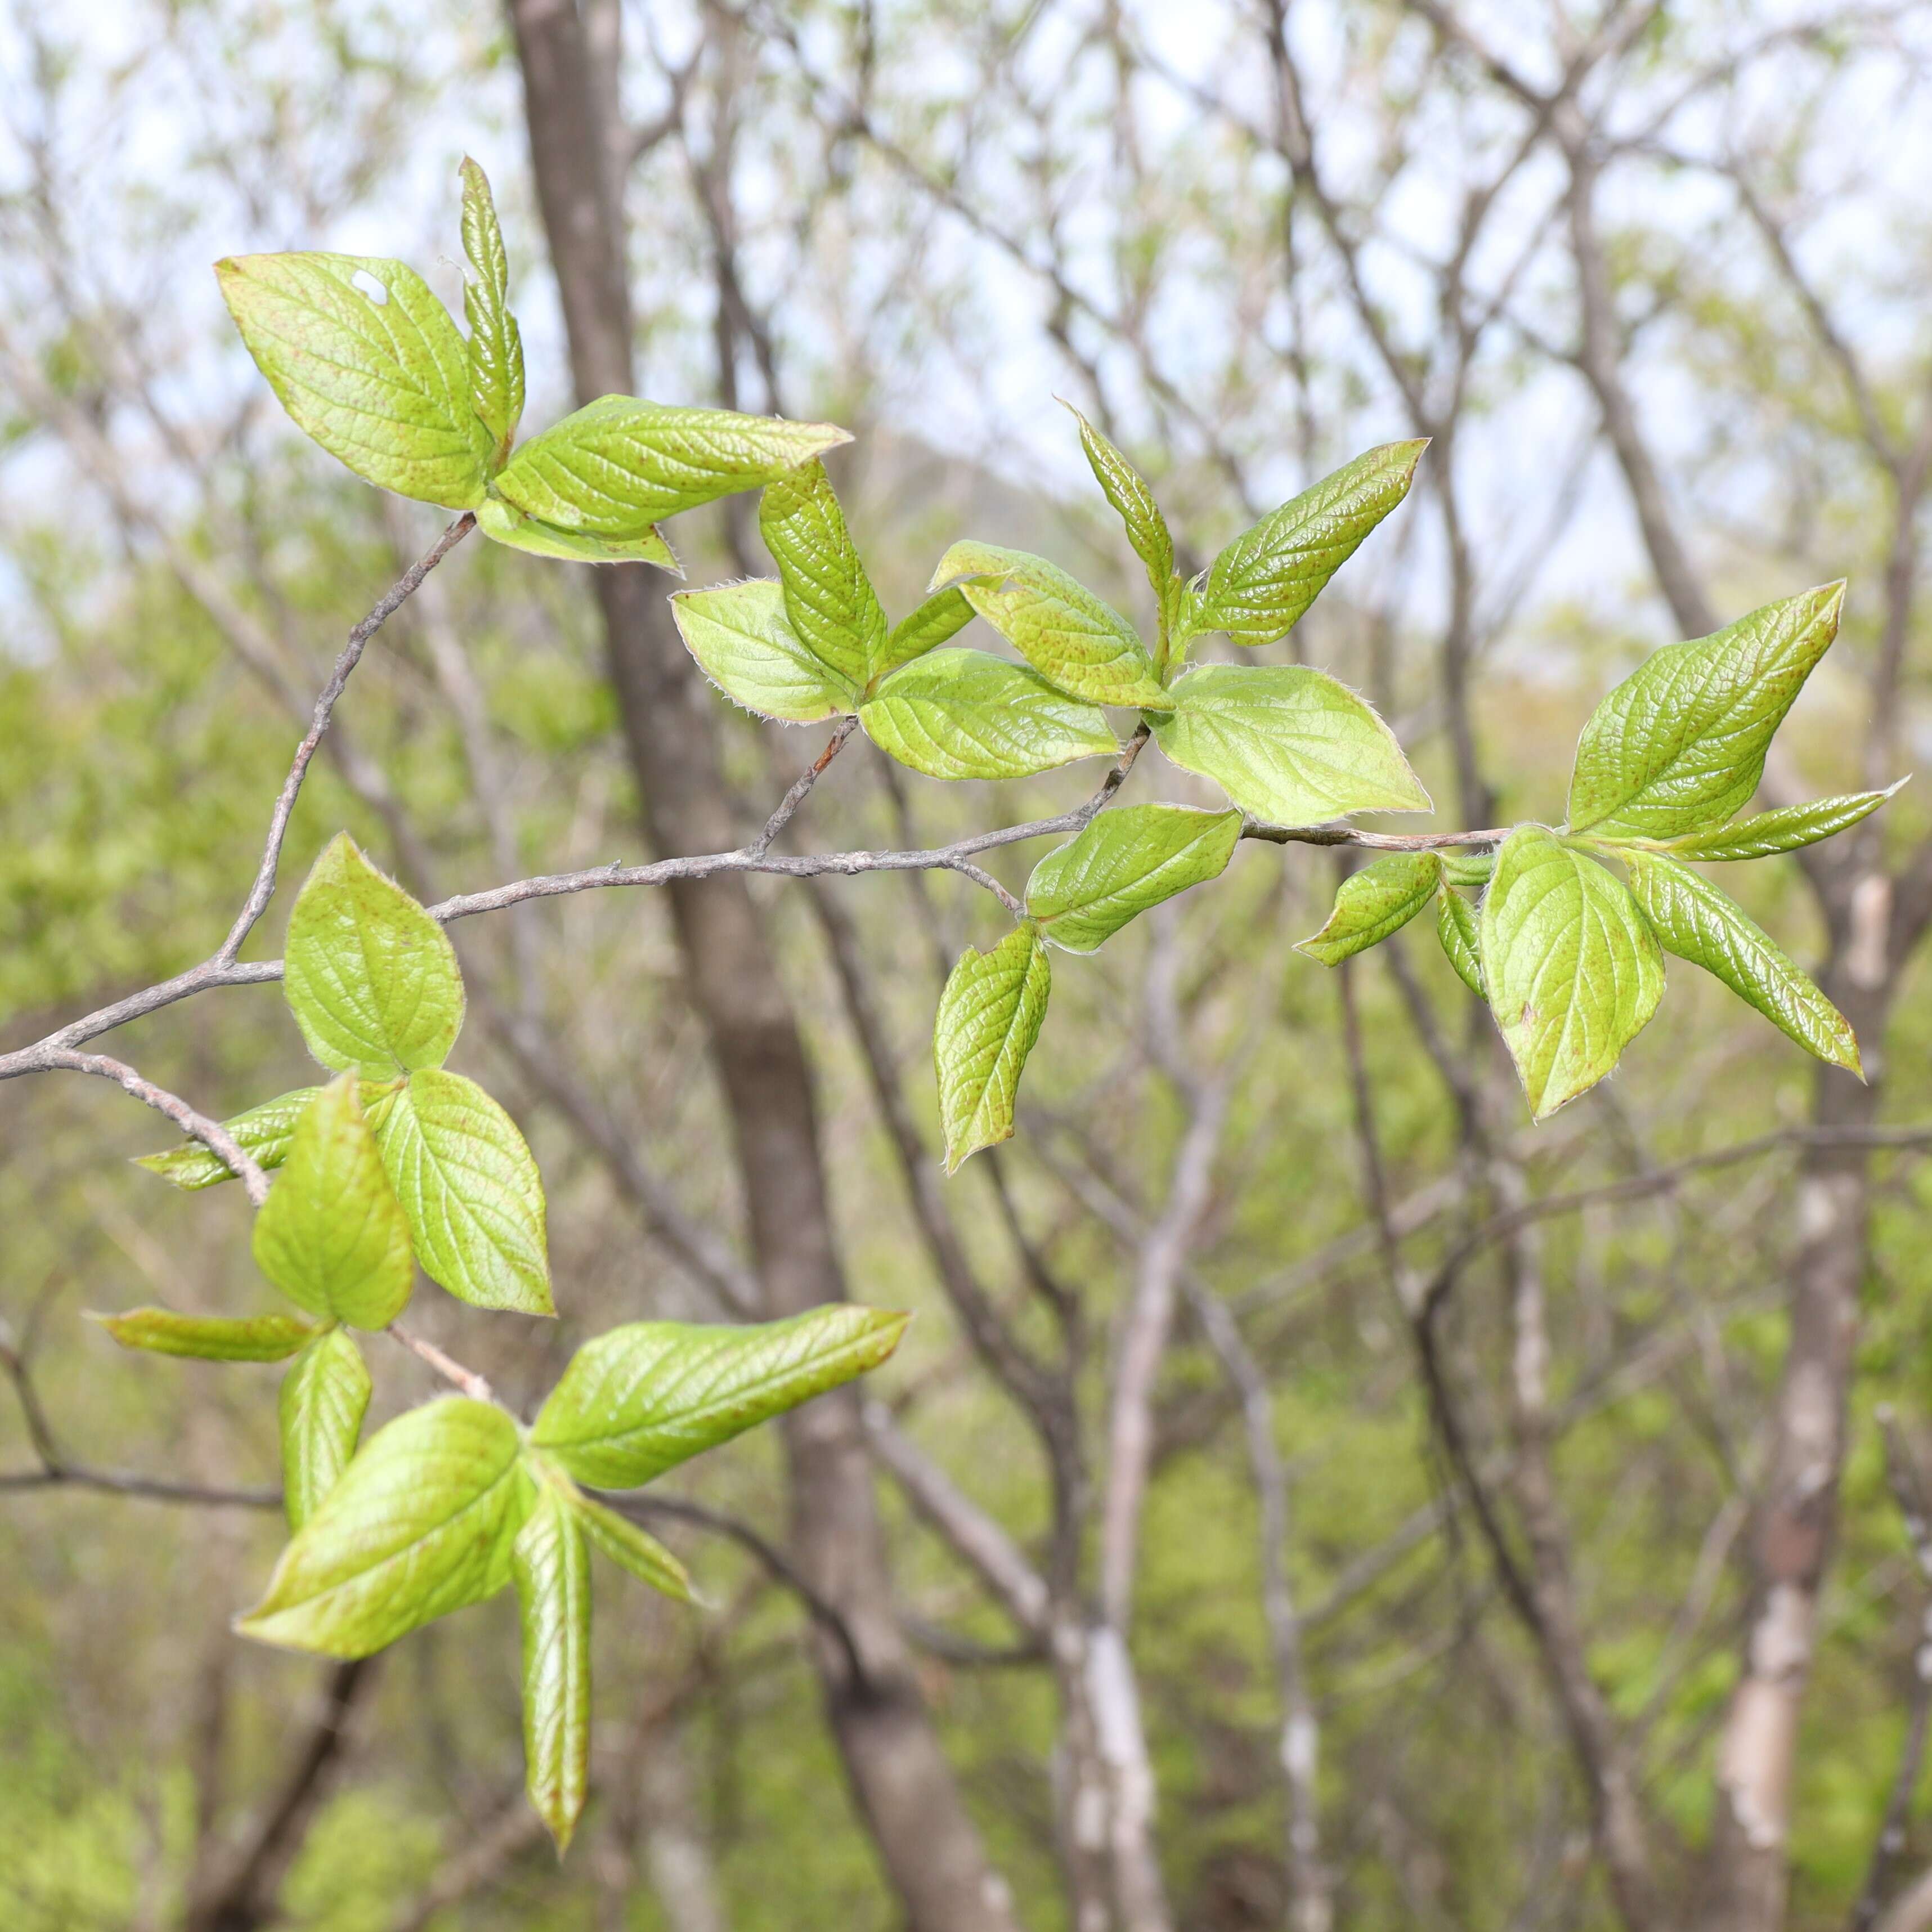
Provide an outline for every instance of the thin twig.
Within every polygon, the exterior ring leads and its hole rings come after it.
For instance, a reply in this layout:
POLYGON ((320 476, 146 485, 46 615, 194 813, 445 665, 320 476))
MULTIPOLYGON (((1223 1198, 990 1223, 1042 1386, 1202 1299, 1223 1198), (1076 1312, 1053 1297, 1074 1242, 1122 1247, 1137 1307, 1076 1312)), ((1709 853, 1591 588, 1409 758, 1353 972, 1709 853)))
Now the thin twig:
POLYGON ((448 525, 435 544, 404 573, 364 617, 354 627, 314 706, 308 730, 299 743, 272 813, 265 848, 253 886, 228 935, 213 958, 224 966, 234 962, 242 944, 272 898, 287 827, 310 763, 331 721, 334 709, 369 640, 392 614, 413 593, 430 572, 475 526, 475 514, 466 511, 448 525))
POLYGON ((492 1404, 496 1400, 492 1386, 484 1377, 463 1366, 434 1343, 392 1322, 386 1331, 393 1339, 475 1401, 492 1404))
POLYGON ((855 715, 841 720, 822 753, 793 783, 758 836, 747 849, 754 855, 762 857, 797 810, 816 782, 857 728, 858 720, 855 715))
POLYGON ((133 1096, 167 1117, 188 1136, 204 1144, 240 1179, 252 1203, 258 1208, 266 1201, 269 1184, 266 1173, 223 1126, 198 1112, 179 1097, 145 1078, 134 1067, 106 1056, 64 1050, 50 1050, 41 1063, 47 1068, 74 1070, 111 1079, 133 1096))

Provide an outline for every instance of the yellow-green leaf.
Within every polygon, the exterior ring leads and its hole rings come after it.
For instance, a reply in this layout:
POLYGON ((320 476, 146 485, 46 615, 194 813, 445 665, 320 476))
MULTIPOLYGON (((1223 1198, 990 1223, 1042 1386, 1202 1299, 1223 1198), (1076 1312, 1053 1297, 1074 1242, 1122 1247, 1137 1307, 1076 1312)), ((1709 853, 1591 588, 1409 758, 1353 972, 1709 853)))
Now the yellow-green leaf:
POLYGON ((291 912, 286 940, 284 985, 286 998, 314 1055, 325 1065, 380 1081, 409 1070, 440 1066, 454 1045, 464 1018, 465 995, 454 951, 445 932, 405 890, 369 864, 346 832, 336 836, 317 860, 291 912))
POLYGON ((236 1624, 240 1634, 274 1645, 348 1658, 371 1654, 426 1622, 495 1594, 511 1579, 513 1543, 531 1504, 532 1485, 520 1466, 521 1444, 515 1423, 499 1408, 463 1397, 446 1397, 407 1412, 382 1429, 358 1452, 280 1556, 261 1601, 236 1624))
POLYGON ((266 1362, 287 1359, 313 1340, 319 1332, 314 1324, 280 1314, 240 1318, 189 1316, 157 1307, 140 1307, 118 1316, 90 1312, 88 1316, 123 1347, 180 1357, 228 1362, 266 1362))
POLYGON ((407 1218, 417 1256, 425 1273, 454 1296, 473 1305, 544 1316, 554 1312, 547 1258, 546 1206, 540 1175, 524 1137, 506 1112, 476 1083, 440 1069, 418 1071, 394 1102, 377 1132, 377 1141, 392 1185, 407 1218))
POLYGON ((473 508, 482 502, 494 442, 471 404, 469 352, 452 318, 422 278, 400 262, 333 254, 300 253, 230 257, 215 265, 224 297, 250 352, 292 420, 325 449, 373 484, 450 508, 473 508))
POLYGON ((286 1512, 292 1529, 300 1530, 335 1484, 355 1453, 372 1389, 368 1368, 351 1334, 338 1327, 314 1339, 297 1356, 283 1378, 278 1406, 286 1512))
POLYGON ((539 1480, 533 1506, 514 1544, 513 1560, 521 1628, 523 1725, 528 1796, 562 1853, 568 1847, 587 1795, 590 1753, 591 1603, 587 1545, 580 1519, 554 1485, 539 1480))
POLYGON ((375 1136, 362 1114, 353 1075, 344 1074, 319 1093, 297 1124, 285 1164, 254 1221, 252 1252, 263 1273, 299 1305, 315 1314, 371 1330, 386 1328, 407 1305, 414 1275, 406 1218, 387 1177, 375 1136))
POLYGON ((943 991, 936 1016, 934 1046, 947 1173, 952 1173, 971 1153, 1011 1137, 1018 1078, 1041 1030, 1051 989, 1051 963, 1036 925, 1024 920, 988 952, 968 949, 955 967, 943 991))
POLYGON ((1153 719, 1154 740, 1173 764, 1219 782, 1234 803, 1265 822, 1302 826, 1363 811, 1430 811, 1432 806, 1389 728, 1365 700, 1331 677, 1304 666, 1257 667, 1209 664, 1189 670, 1172 688, 1172 715, 1153 719))
POLYGON ((1625 886, 1603 866, 1567 845, 1545 827, 1520 826, 1502 845, 1480 914, 1480 958, 1492 1009, 1520 1072, 1534 1118, 1540 1120, 1594 1084, 1613 1070, 1624 1048, 1652 1016, 1662 994, 1664 970, 1656 938, 1625 886))
POLYGON ((1349 875, 1340 886, 1329 918, 1318 933, 1298 944, 1296 950, 1329 967, 1381 942, 1414 918, 1436 893, 1442 872, 1439 858, 1434 851, 1390 853, 1349 875))
POLYGON ((1791 1039, 1821 1059, 1862 1076, 1859 1048, 1850 1024, 1813 981, 1726 895, 1688 868, 1661 854, 1628 854, 1632 892, 1658 938, 1669 951, 1705 968, 1772 1022, 1791 1039))

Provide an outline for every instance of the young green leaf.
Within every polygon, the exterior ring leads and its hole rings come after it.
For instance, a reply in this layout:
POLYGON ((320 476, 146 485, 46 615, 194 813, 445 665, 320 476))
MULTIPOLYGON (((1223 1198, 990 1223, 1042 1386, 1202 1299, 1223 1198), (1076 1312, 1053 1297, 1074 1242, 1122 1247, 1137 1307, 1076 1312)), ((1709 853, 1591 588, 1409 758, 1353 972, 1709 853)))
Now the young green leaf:
POLYGON ((1662 647, 1601 701, 1580 736, 1570 784, 1568 830, 1607 838, 1667 839, 1722 826, 1748 802, 1759 784, 1768 744, 1805 681, 1836 635, 1844 587, 1840 581, 1765 606, 1708 638, 1662 647))
POLYGON ((1726 826, 1670 840, 1667 850, 1678 859, 1706 862, 1744 860, 1791 851, 1836 835, 1862 820, 1891 798, 1908 781, 1902 779, 1884 790, 1807 802, 1770 811, 1726 826))
POLYGON ((1496 860, 1496 848, 1457 849, 1444 848, 1439 854, 1444 879, 1454 886, 1477 892, 1486 886, 1493 874, 1496 860))
POLYGON ((635 562, 650 563, 681 576, 682 573, 669 544, 654 526, 638 536, 624 538, 608 538, 562 530, 528 516, 497 497, 490 497, 476 511, 478 527, 489 538, 510 548, 556 560, 601 564, 635 562))
POLYGON ((470 332, 467 357, 470 403, 492 438, 494 463, 500 464, 509 452, 525 400, 524 363, 518 326, 509 309, 507 257, 489 184, 478 164, 466 157, 461 164, 463 243, 473 273, 466 279, 464 307, 470 332))
POLYGON ((580 1492, 572 1498, 573 1508, 587 1537, 599 1552, 650 1587, 678 1600, 694 1601, 688 1574, 676 1556, 627 1517, 580 1492))
POLYGON ((1502 848, 1481 912, 1480 952, 1492 1009, 1516 1063, 1534 1118, 1542 1120, 1610 1072, 1624 1048, 1652 1017, 1661 997, 1664 973, 1656 938, 1626 888, 1607 869, 1538 825, 1524 825, 1513 832, 1502 848))
POLYGON ((546 1205, 540 1175, 524 1137, 504 1110, 474 1082, 432 1068, 413 1073, 376 1132, 388 1179, 407 1218, 416 1253, 425 1273, 453 1295, 473 1305, 544 1316, 554 1313, 546 1250, 546 1205))
POLYGON ((1370 450, 1270 514, 1221 551, 1211 566, 1190 621, 1196 632, 1222 632, 1238 645, 1258 646, 1274 641, 1289 630, 1373 528, 1405 498, 1426 440, 1392 444, 1370 450))
POLYGON ((310 252, 227 258, 215 265, 223 296, 248 350, 292 420, 316 442, 368 482, 400 494, 456 509, 473 508, 483 502, 494 439, 470 404, 468 352, 452 318, 420 276, 398 261, 310 252))
POLYGON ((733 700, 759 716, 796 722, 812 722, 849 713, 859 706, 859 688, 808 649, 791 627, 778 582, 756 579, 675 596, 670 600, 674 617, 687 648, 710 680, 733 700))
POLYGON ((413 1264, 406 1221, 386 1174, 374 1133, 363 1116, 353 1076, 345 1073, 320 1091, 296 1126, 285 1165, 254 1222, 253 1253, 263 1273, 299 1305, 313 1313, 370 1330, 385 1328, 406 1306, 413 1282, 413 1264))
POLYGON ((141 1307, 118 1316, 88 1312, 88 1316, 124 1347, 180 1357, 228 1362, 265 1362, 285 1360, 310 1342, 319 1332, 314 1324, 297 1318, 279 1315, 237 1318, 188 1316, 159 1307, 141 1307))
POLYGON ((286 945, 284 991, 313 1055, 326 1066, 381 1081, 404 1071, 441 1065, 454 1042, 464 1018, 465 995, 454 951, 445 932, 402 887, 370 866, 346 833, 340 833, 319 856, 291 912, 286 945))
POLYGON ((1480 958, 1480 924, 1476 910, 1460 896, 1445 886, 1438 901, 1437 931, 1442 948, 1456 972, 1471 992, 1486 1002, 1488 998, 1480 958))
POLYGON ((1175 572, 1174 546, 1169 528, 1149 487, 1124 455, 1077 410, 1066 404, 1078 425, 1083 450, 1104 495, 1120 518, 1130 544, 1144 566, 1156 601, 1165 614, 1169 612, 1175 572))
POLYGON ((636 1487, 677 1464, 876 1366, 892 1354, 909 1318, 902 1312, 832 1304, 779 1322, 747 1326, 697 1325, 651 1321, 623 1325, 586 1344, 578 1352, 539 1412, 530 1440, 579 1481, 611 1490, 636 1487))
POLYGON ((1436 893, 1442 876, 1439 856, 1433 851, 1390 853, 1348 876, 1340 886, 1330 915, 1319 933, 1297 945, 1296 950, 1329 967, 1381 942, 1413 919, 1436 893))
POLYGON ((431 1619, 493 1595, 510 1580, 514 1540, 530 1507, 532 1484, 520 1467, 520 1440, 513 1419, 490 1404, 452 1396, 407 1412, 378 1432, 355 1457, 281 1554, 261 1601, 235 1624, 239 1634, 280 1646, 348 1658, 370 1654, 431 1619))
MULTIPOLYGON (((226 1132, 266 1170, 277 1168, 285 1159, 296 1123, 320 1089, 308 1087, 277 1096, 223 1123, 226 1132)), ((200 1141, 187 1141, 178 1147, 136 1159, 134 1163, 185 1191, 198 1191, 235 1177, 226 1163, 200 1141)))
POLYGON ((284 1378, 278 1402, 285 1506, 291 1529, 299 1531, 335 1484, 354 1455, 372 1388, 368 1369, 352 1335, 338 1327, 311 1341, 296 1358, 284 1378))
POLYGON ((1850 1024, 1816 985, 1727 896, 1696 874, 1664 855, 1632 852, 1626 855, 1633 892, 1658 939, 1669 951, 1706 969, 1796 1042, 1821 1059, 1863 1077, 1858 1046, 1850 1024))
POLYGON ((1170 805, 1153 804, 1118 808, 1099 814, 1072 842, 1042 857, 1029 878, 1025 896, 1027 913, 1038 925, 1042 938, 1072 952, 1090 953, 1139 914, 1184 890, 1217 877, 1226 868, 1240 836, 1243 816, 1238 812, 1209 812, 1170 805))
POLYGON ((528 1795, 562 1854, 570 1842, 587 1793, 590 1741, 591 1601, 587 1545, 580 1520, 555 1486, 540 1481, 533 1508, 514 1544, 513 1561, 521 1626, 523 1723, 528 1795))
POLYGON ((1090 704, 1166 710, 1172 703, 1139 638, 1127 620, 1055 565, 1028 553, 963 541, 946 551, 932 580, 934 588, 956 578, 967 602, 1055 688, 1090 704))
POLYGON ((889 672, 946 644, 970 621, 976 613, 962 592, 955 586, 929 596, 890 632, 878 675, 889 672))
POLYGON ((850 437, 834 425, 750 416, 728 411, 668 406, 623 395, 606 395, 570 416, 521 446, 494 480, 498 494, 532 518, 566 530, 610 538, 640 538, 663 518, 767 482, 850 437))
POLYGON ((760 506, 760 533, 779 570, 785 610, 793 633, 816 656, 856 686, 863 686, 886 668, 888 628, 884 612, 848 531, 843 514, 822 463, 815 460, 776 478, 764 488, 760 506))
POLYGON ((874 742, 901 763, 938 779, 1010 778, 1047 770, 1088 756, 1117 754, 1120 747, 1101 710, 1064 694, 1034 670, 980 651, 959 648, 933 650, 892 673, 859 710, 860 722, 874 742))
POLYGON ((1051 989, 1051 963, 1035 924, 1028 920, 985 953, 970 948, 962 956, 943 989, 936 1016, 934 1046, 947 1173, 952 1173, 974 1152, 1010 1138, 1014 1130, 1014 1108, 1019 1076, 1041 1030, 1051 989))
MULTIPOLYGON (((277 1169, 285 1162, 296 1124, 321 1088, 309 1087, 279 1096, 224 1123, 225 1129, 266 1172, 277 1169)), ((226 1164, 201 1142, 188 1140, 177 1148, 135 1159, 134 1162, 184 1191, 199 1191, 236 1178, 226 1164)), ((399 1081, 360 1083, 358 1096, 370 1128, 376 1126, 403 1084, 399 1081)))
POLYGON ((1219 782, 1233 803, 1266 822, 1301 826, 1361 811, 1430 811, 1433 807, 1390 730, 1365 700, 1326 674, 1303 666, 1247 667, 1210 664, 1190 670, 1172 689, 1172 715, 1152 720, 1155 742, 1174 764, 1219 782))

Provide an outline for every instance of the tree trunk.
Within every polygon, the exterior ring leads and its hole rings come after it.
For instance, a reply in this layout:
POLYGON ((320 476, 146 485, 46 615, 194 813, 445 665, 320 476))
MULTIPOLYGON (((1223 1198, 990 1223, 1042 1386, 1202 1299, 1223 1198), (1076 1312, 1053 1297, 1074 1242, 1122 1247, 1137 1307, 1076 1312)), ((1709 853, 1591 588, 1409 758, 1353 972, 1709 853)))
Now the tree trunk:
MULTIPOLYGON (((1789 1878, 1789 1826, 1800 1714, 1816 1647, 1820 1596, 1831 1558, 1847 1438, 1847 1412, 1868 1244, 1869 1153, 1858 1147, 1812 1148, 1800 1168, 1797 1200, 1801 1246, 1792 1278, 1786 1358, 1773 1417, 1769 1462, 1755 1526, 1754 1595, 1739 1679, 1719 1738, 1716 1772, 1718 1802, 1707 1868, 1706 1910, 1696 1922, 1709 1932, 1778 1932, 1785 1920, 1789 1878)), ((1880 1050, 1890 990, 1886 932, 1862 932, 1859 900, 1890 899, 1882 875, 1869 874, 1852 892, 1850 941, 1838 945, 1821 984, 1852 1022, 1867 1054, 1870 1086, 1832 1067, 1820 1068, 1814 1119, 1821 1127, 1869 1126, 1878 1111, 1880 1050)))
MULTIPOLYGON (((814 1647, 827 1706, 853 1790, 914 1932, 1012 1932, 1005 1885, 989 1868, 918 1690, 896 1618, 856 1395, 849 1390, 824 1397, 786 1420, 796 1555, 813 1585, 843 1616, 866 1668, 856 1682, 840 1648, 817 1634, 814 1647)), ((741 880, 680 884, 670 893, 682 962, 723 1090, 748 1208, 752 1246, 768 1312, 775 1317, 844 1298, 817 1137, 814 1098, 803 1046, 758 915, 741 880)), ((632 389, 632 321, 618 209, 582 23, 571 0, 511 0, 538 194, 563 308, 578 401, 632 389)), ((683 652, 660 589, 643 566, 596 569, 608 654, 650 842, 661 854, 722 849, 734 842, 709 694, 683 652)))

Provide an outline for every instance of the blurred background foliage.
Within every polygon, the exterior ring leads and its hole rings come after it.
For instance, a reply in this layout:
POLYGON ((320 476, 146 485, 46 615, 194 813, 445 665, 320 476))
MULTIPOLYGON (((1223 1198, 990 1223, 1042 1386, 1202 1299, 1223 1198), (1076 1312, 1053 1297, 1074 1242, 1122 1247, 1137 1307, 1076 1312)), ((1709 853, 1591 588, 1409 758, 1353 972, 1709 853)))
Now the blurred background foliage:
MULTIPOLYGON (((1371 442, 1432 434, 1423 482, 1269 657, 1331 668, 1383 704, 1438 801, 1436 824, 1558 817, 1574 734, 1604 689, 1682 628, 1585 363, 1580 167, 1592 172, 1613 374, 1633 406, 1700 592, 1720 618, 1838 574, 1852 578, 1844 637, 1780 743, 1807 794, 1882 783, 1932 749, 1926 515, 1932 25, 1924 10, 1768 1, 1468 10, 1468 28, 1541 85, 1599 54, 1552 122, 1445 31, 1438 9, 1298 4, 1298 106, 1264 5, 585 4, 599 32, 619 14, 642 387, 661 399, 832 416, 859 434, 834 472, 887 608, 908 608, 956 536, 1023 543, 1144 616, 1130 556, 1085 476, 1056 391, 1144 463, 1198 563, 1262 508, 1371 442)), ((455 162, 490 168, 509 230, 538 426, 568 406, 509 32, 490 9, 372 0, 23 1, 0 30, 0 1046, 201 958, 226 928, 304 707, 346 628, 434 532, 299 442, 231 338, 208 265, 250 248, 342 246, 409 260, 457 289, 455 162)), ((1187 1114, 1158 1036, 1228 1082, 1188 1289, 1233 1316, 1267 1388, 1291 1498, 1287 1578, 1318 1726, 1322 1853, 1336 1924, 1489 1928, 1616 1922, 1594 1852, 1593 1802, 1433 1427, 1404 1300, 1486 1213, 1459 1130, 1457 1080, 1490 1079, 1486 1021, 1418 928, 1340 978, 1288 950, 1322 922, 1333 854, 1243 847, 1226 881, 1142 921, 1092 960, 1058 962, 1018 1137, 998 1164, 1011 1211, 1095 1336, 1095 1426, 1187 1114)), ((794 1594, 729 1538, 671 1532, 708 1598, 692 1615, 599 1576, 595 1800, 560 1868, 521 1813, 513 1616, 502 1601, 420 1633, 384 1656, 274 1910, 308 1930, 880 1928, 901 1922, 846 1789, 794 1594)), ((1712 1832, 1713 1757, 1753 1610, 1752 1523, 1775 1432, 1800 1194, 1791 1144, 1540 1223, 1552 1460, 1588 1664, 1636 1767, 1673 1898, 1712 1832)), ((0 1494, 0 1922, 22 1932, 171 1927, 285 1777, 322 1678, 230 1636, 278 1540, 268 1514, 60 1487, 0 1494)), ((284 878, 339 826, 424 896, 641 854, 586 572, 465 545, 381 638, 301 802, 284 878)), ((29 1081, 0 1111, 0 1307, 62 1447, 92 1466, 211 1484, 261 1484, 274 1467, 267 1372, 118 1357, 82 1310, 154 1301, 240 1312, 260 1305, 238 1190, 174 1198, 124 1157, 166 1143, 104 1083, 29 1081)), ((1259 1507, 1238 1393, 1186 1304, 1156 1388, 1131 1648, 1159 1806, 1153 1827, 1176 1923, 1208 1932, 1286 1923, 1282 1683, 1264 1603, 1259 1507)), ((1932 1171, 1909 1148, 1870 1157, 1870 1243, 1836 1546, 1796 1763, 1790 1924, 1838 1926, 1864 1883, 1915 1700, 1926 1580, 1888 1491, 1880 1404, 1932 1450, 1932 1171)), ((650 897, 587 893, 454 932, 488 1002, 540 1024, 568 1078, 688 1216, 736 1240, 739 1183, 667 910, 650 897)), ((976 1364, 935 1276, 804 888, 755 886, 805 1028, 853 1292, 922 1318, 870 1394, 1023 1549, 1046 1534, 1046 1482, 1010 1396, 976 1364)), ((1036 1651, 882 1476, 899 1606, 956 1771, 1024 1924, 1067 1923, 1056 1852, 1052 1684, 1036 1651)), ((1795 1048, 1688 968, 1613 1082, 1536 1132, 1503 1114, 1532 1196, 1603 1190, 1812 1118, 1814 1075, 1795 1048)), ((519 1404, 586 1335, 624 1319, 716 1316, 566 1106, 495 1024, 466 1032, 457 1064, 481 1074, 528 1132, 544 1173, 561 1320, 536 1327, 435 1302, 430 1329, 519 1404)), ((958 881, 871 876, 841 885, 904 1090, 930 1148, 926 1040, 943 967, 990 910, 958 881)), ((854 745, 814 795, 802 836, 830 847, 936 842, 1084 795, 1086 768, 1023 784, 940 788, 854 745)), ((221 1114, 304 1082, 301 1045, 273 988, 225 992, 146 1021, 128 1044, 145 1071, 221 1114)), ((1508 1460, 1509 1298, 1492 1254, 1461 1279, 1444 1333, 1479 1468, 1508 1460)), ((1923 964, 1906 960, 1865 1042, 1882 1119, 1932 1121, 1923 964)), ((967 1246, 1022 1333, 1046 1336, 1006 1206, 976 1162, 946 1188, 967 1246)), ((760 1436, 705 1459, 678 1490, 782 1542, 779 1455, 760 1436)), ((753 826, 820 745, 817 733, 722 718, 740 815, 753 826)), ((1846 944, 1790 859, 1732 872, 1750 910, 1803 962, 1846 944)), ((673 535, 693 582, 761 567, 748 502, 682 519, 673 535)), ((1876 820, 1862 863, 1912 878, 1919 786, 1876 820)), ((1150 752, 1136 796, 1214 802, 1150 752)), ((32 1466, 25 1413, 0 1400, 0 1471, 32 1466)), ((380 1364, 384 1414, 425 1391, 403 1356, 380 1364)), ((1932 1861, 1916 1803, 1897 1870, 1932 1861)))

